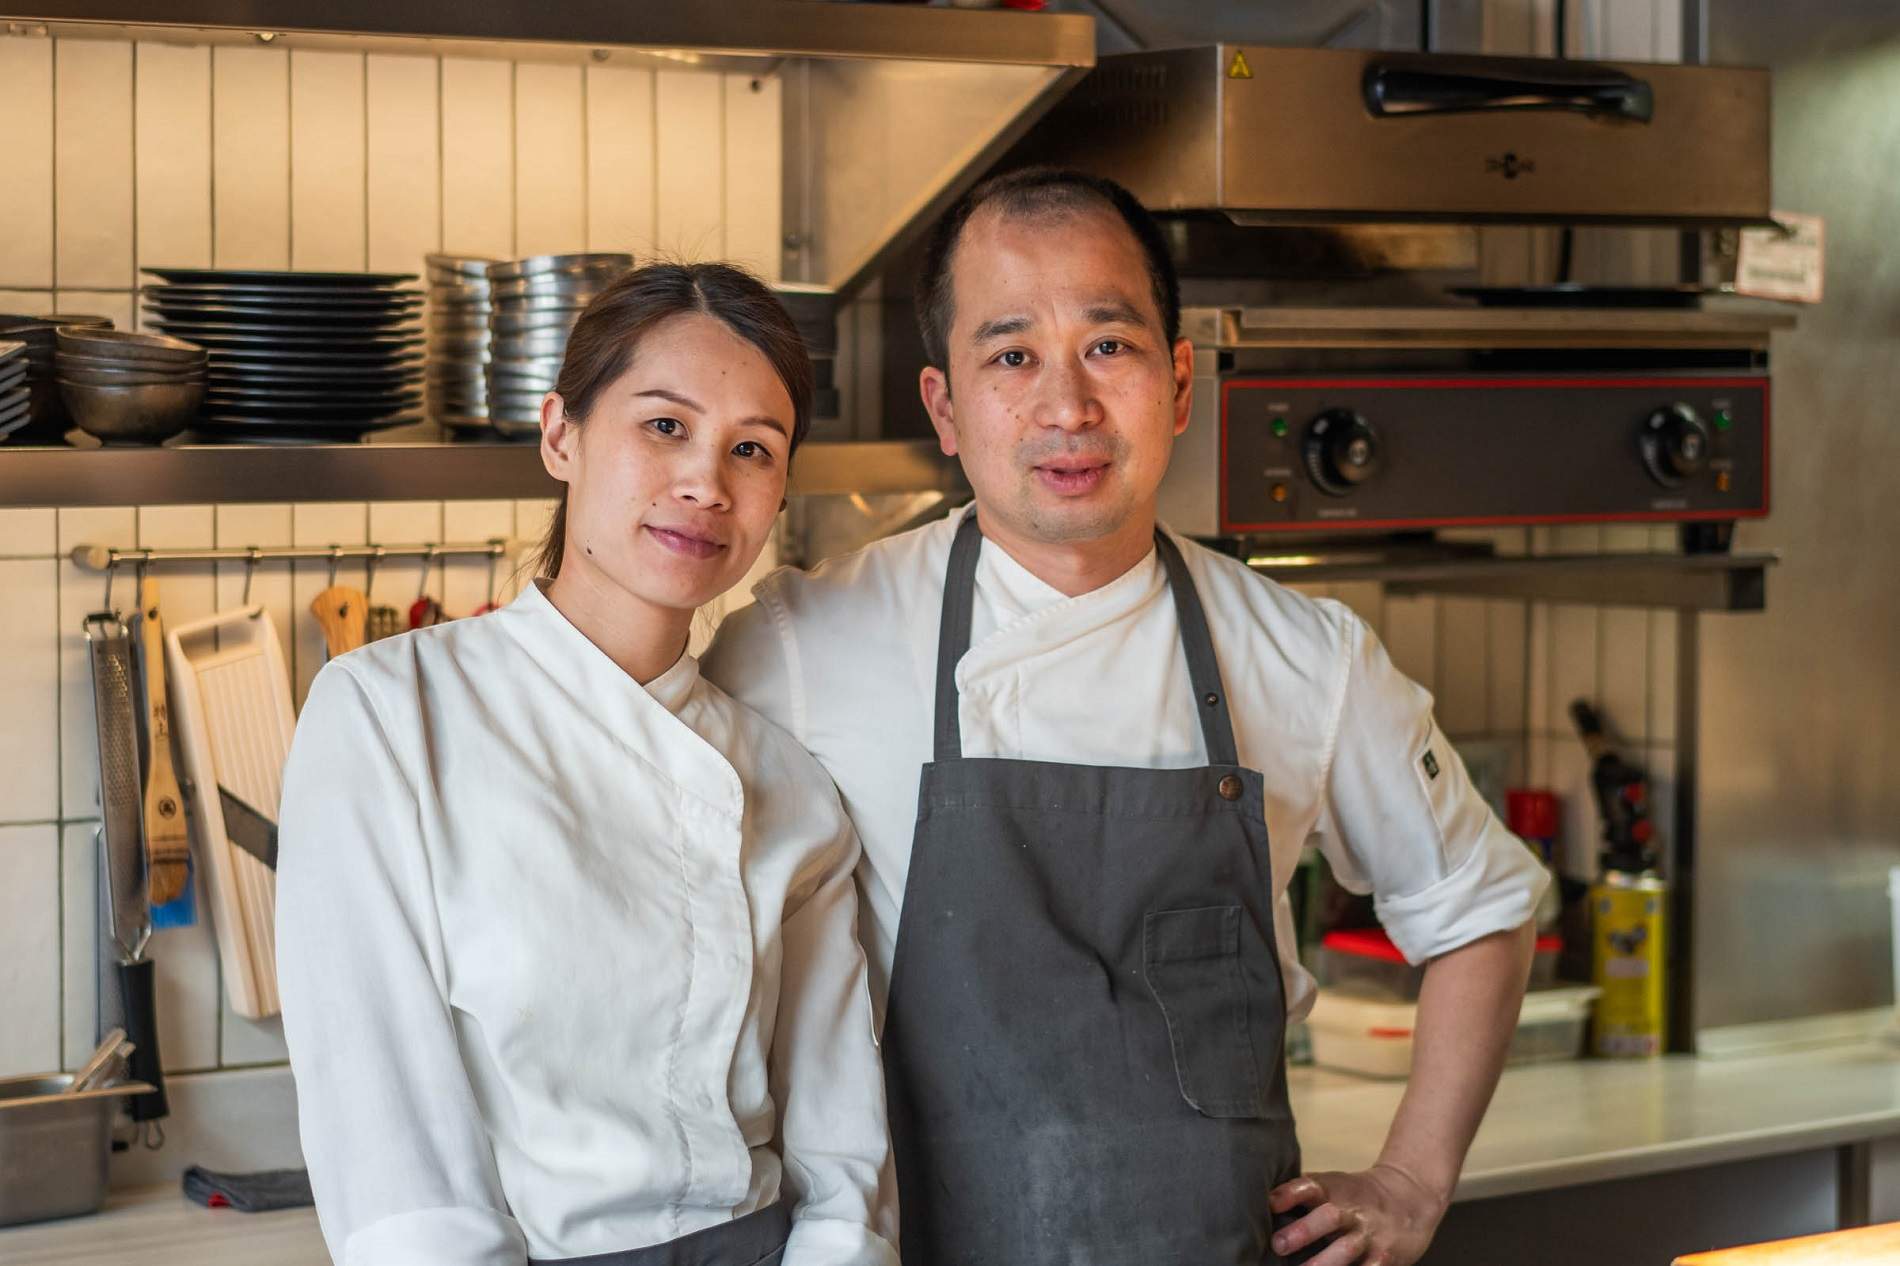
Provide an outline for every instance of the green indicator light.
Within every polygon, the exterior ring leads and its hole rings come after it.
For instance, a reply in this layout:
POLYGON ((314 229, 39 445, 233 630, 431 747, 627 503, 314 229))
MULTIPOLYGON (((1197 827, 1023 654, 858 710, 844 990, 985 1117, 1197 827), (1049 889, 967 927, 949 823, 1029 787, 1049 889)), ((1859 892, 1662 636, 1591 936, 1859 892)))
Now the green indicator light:
POLYGON ((1273 417, 1270 424, 1273 435, 1278 438, 1284 438, 1288 432, 1288 424, 1285 417, 1273 417))
POLYGON ((1729 431, 1734 423, 1732 417, 1728 410, 1717 410, 1714 414, 1714 420, 1717 431, 1729 431))

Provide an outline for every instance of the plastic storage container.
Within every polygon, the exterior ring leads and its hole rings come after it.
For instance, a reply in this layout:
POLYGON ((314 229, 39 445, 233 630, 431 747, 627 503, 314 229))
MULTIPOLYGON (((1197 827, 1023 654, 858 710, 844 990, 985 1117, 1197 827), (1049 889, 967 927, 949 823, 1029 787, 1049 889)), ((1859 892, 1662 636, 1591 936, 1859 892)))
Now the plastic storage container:
MULTIPOLYGON (((1391 1000, 1322 988, 1307 1021, 1316 1065, 1375 1077, 1402 1078, 1409 1074, 1417 1015, 1417 1002, 1391 1000)), ((1574 1058, 1580 1055, 1591 1008, 1601 991, 1596 986, 1571 986, 1528 992, 1506 1059, 1507 1066, 1574 1058)))
MULTIPOLYGON (((1416 1001, 1422 983, 1425 967, 1410 965, 1384 931, 1375 928, 1335 931, 1324 935, 1315 968, 1321 986, 1371 998, 1416 1001)), ((1563 944, 1560 936, 1550 935, 1537 938, 1529 985, 1534 991, 1555 987, 1557 967, 1563 944)))

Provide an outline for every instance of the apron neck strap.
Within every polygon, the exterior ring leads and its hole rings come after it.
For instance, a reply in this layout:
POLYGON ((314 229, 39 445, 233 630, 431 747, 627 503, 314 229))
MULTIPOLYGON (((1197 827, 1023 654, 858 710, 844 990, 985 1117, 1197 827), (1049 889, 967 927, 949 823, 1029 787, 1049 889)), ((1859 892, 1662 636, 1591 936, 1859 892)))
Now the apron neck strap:
MULTIPOLYGON (((970 647, 976 569, 983 540, 974 510, 966 515, 956 534, 948 562, 940 625, 935 706, 935 761, 958 760, 962 754, 956 667, 970 647)), ((1179 549, 1166 533, 1156 528, 1156 546, 1170 583, 1209 763, 1218 766, 1238 765, 1237 746, 1202 603, 1179 549)))

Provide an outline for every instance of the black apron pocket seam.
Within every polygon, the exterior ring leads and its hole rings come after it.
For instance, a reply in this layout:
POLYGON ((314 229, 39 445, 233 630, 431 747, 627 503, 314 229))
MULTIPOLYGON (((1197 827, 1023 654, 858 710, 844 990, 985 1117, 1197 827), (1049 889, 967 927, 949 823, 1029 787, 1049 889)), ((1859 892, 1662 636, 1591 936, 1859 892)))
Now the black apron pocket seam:
POLYGON ((1143 966, 1147 981, 1167 1024, 1178 1086, 1185 1101, 1206 1117, 1223 1119, 1264 1117, 1265 1113, 1257 1057, 1250 1031, 1247 995, 1240 964, 1240 925, 1242 906, 1228 906, 1149 911, 1144 917, 1143 966))

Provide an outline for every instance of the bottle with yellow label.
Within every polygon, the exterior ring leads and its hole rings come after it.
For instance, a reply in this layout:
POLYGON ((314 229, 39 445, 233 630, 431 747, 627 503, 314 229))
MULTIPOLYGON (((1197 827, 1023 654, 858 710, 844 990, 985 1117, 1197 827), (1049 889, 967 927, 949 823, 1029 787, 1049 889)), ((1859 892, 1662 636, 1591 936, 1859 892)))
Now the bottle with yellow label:
POLYGON ((1590 893, 1594 930, 1594 983, 1603 990, 1597 1002, 1592 1045, 1595 1054, 1606 1057, 1645 1057, 1661 1054, 1666 1041, 1667 1005, 1666 955, 1668 884, 1654 875, 1607 869, 1590 893))
POLYGON ((1657 873, 1657 858, 1646 774, 1613 752, 1600 716, 1585 700, 1572 703, 1571 712, 1592 762, 1592 783, 1602 821, 1601 877, 1589 892, 1593 930, 1593 980, 1603 990, 1596 1005, 1592 1050, 1606 1057, 1648 1057, 1662 1054, 1667 1042, 1667 953, 1669 886, 1657 873))

